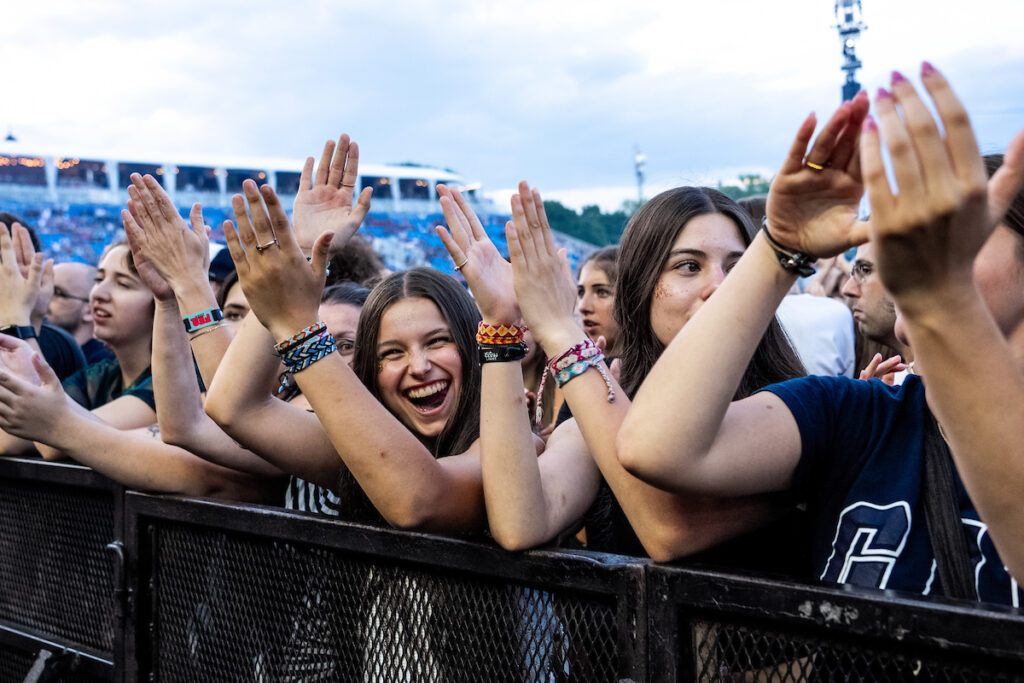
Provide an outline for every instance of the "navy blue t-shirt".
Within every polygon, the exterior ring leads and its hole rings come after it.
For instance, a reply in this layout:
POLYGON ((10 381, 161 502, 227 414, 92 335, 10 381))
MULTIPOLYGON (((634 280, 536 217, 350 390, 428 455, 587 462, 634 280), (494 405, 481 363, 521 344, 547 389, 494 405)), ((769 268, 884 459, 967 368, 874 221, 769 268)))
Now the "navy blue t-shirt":
MULTIPOLYGON (((803 450, 793 478, 793 493, 807 504, 812 532, 812 554, 815 575, 824 581, 937 595, 941 594, 921 499, 924 476, 924 433, 927 410, 924 387, 917 376, 909 376, 901 387, 891 387, 878 380, 865 381, 839 377, 809 376, 766 387, 786 404, 797 422, 803 450)), ((1022 592, 1007 572, 958 475, 955 480, 963 528, 972 557, 979 600, 1021 607, 1022 592)))

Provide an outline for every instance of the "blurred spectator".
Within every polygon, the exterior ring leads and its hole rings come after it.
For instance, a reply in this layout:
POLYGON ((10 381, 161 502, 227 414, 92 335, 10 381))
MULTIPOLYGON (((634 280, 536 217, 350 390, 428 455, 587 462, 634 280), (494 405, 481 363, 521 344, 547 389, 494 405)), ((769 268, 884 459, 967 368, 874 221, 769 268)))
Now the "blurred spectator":
POLYGON ((48 321, 70 333, 83 350, 87 365, 113 356, 99 340, 93 336, 93 325, 89 297, 96 274, 96 268, 82 263, 71 262, 54 265, 54 291, 47 312, 48 321))

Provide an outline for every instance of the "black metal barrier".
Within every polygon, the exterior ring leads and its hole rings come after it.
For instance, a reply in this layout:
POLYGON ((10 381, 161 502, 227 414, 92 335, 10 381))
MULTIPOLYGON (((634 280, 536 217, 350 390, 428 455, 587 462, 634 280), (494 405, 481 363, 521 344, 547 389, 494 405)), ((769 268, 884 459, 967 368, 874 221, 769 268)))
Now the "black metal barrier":
POLYGON ((117 599, 123 586, 123 488, 85 467, 60 463, 47 463, 34 459, 0 458, 0 683, 25 680, 32 675, 59 673, 63 680, 111 680, 115 673, 115 652, 120 649, 124 631, 117 599))
POLYGON ((695 569, 661 566, 636 558, 567 551, 504 552, 492 545, 351 524, 276 508, 128 493, 81 467, 0 458, 0 681, 338 681, 1024 681, 1024 613, 937 602, 831 586, 808 586, 695 569))

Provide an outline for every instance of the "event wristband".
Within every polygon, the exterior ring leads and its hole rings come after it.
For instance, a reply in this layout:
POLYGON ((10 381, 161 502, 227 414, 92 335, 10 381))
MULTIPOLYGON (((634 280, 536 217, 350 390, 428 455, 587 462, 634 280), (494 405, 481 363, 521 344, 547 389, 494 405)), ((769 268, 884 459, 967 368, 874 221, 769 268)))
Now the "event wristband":
POLYGON ((213 325, 224 319, 223 311, 219 308, 214 308, 202 311, 186 316, 183 320, 184 325, 187 332, 191 333, 213 325))
POLYGON ((508 344, 496 345, 482 344, 478 345, 479 353, 479 361, 481 364, 498 362, 510 362, 522 360, 526 355, 528 351, 526 343, 518 343, 516 344, 508 344))

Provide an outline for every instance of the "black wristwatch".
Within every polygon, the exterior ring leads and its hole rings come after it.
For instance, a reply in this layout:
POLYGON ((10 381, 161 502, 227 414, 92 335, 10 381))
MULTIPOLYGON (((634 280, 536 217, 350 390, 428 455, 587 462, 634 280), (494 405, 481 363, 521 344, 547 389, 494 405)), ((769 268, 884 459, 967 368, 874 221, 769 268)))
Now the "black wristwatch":
POLYGON ((0 327, 0 333, 19 338, 20 339, 25 340, 37 337, 34 327, 30 326, 7 325, 0 327))

